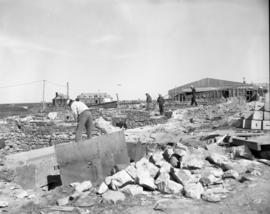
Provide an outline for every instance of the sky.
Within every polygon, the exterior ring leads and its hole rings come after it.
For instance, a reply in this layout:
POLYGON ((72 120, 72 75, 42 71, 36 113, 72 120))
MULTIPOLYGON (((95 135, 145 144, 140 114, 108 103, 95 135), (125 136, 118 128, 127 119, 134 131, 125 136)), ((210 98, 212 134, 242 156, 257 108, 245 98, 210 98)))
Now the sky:
POLYGON ((268 0, 63 0, 0 0, 0 103, 33 102, 41 102, 43 95, 43 80, 45 80, 45 101, 51 101, 57 91, 66 93, 65 85, 69 82, 71 99, 84 92, 107 92, 116 99, 115 93, 119 93, 119 99, 145 99, 146 91, 155 99, 159 93, 166 95, 169 89, 204 78, 214 78, 242 82, 244 76, 247 82, 269 82, 269 9, 268 0))

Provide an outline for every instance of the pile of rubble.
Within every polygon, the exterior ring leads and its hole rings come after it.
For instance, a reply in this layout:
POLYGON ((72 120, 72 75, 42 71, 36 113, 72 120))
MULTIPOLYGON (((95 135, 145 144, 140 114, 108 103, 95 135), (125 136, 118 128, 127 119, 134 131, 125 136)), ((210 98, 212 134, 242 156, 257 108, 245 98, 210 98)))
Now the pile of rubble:
MULTIPOLYGON (((209 147, 208 150, 200 148, 198 149, 191 149, 180 143, 173 145, 168 145, 162 149, 160 148, 137 162, 131 164, 125 168, 122 166, 116 167, 119 171, 111 176, 105 178, 104 182, 98 188, 97 192, 106 197, 107 194, 120 194, 119 191, 132 195, 143 194, 147 191, 158 191, 165 194, 170 194, 183 195, 189 198, 198 199, 202 199, 211 202, 217 202, 226 197, 230 188, 230 179, 235 179, 240 182, 251 179, 250 177, 260 175, 260 172, 253 166, 254 162, 244 159, 232 159, 218 148, 213 150, 221 152, 212 152, 213 147, 219 147, 214 144, 209 147)), ((230 150, 229 156, 234 158, 239 157, 252 158, 246 147, 240 146, 230 150)))

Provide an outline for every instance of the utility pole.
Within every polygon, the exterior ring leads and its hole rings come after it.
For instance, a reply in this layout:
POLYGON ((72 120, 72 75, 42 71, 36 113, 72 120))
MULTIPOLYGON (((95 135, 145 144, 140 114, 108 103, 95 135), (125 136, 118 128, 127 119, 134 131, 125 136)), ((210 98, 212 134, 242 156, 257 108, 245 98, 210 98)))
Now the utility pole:
POLYGON ((42 108, 43 113, 45 109, 45 81, 47 80, 43 80, 43 95, 42 108))
POLYGON ((67 82, 67 99, 69 99, 69 82, 67 82))

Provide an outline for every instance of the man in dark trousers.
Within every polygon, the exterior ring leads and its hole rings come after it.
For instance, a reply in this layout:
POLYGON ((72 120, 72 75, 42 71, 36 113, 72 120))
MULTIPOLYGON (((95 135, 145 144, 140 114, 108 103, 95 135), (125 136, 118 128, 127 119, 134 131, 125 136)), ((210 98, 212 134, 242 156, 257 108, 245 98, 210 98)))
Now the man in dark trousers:
POLYGON ((150 110, 150 107, 152 103, 152 99, 150 95, 148 93, 144 94, 146 95, 146 110, 150 110))
POLYGON ((89 140, 91 137, 92 125, 93 127, 92 120, 92 116, 90 111, 86 105, 83 102, 75 100, 70 100, 69 99, 68 104, 71 109, 75 120, 76 121, 78 122, 76 130, 75 138, 75 142, 79 142, 82 138, 82 132, 85 126, 86 129, 86 133, 89 140))
POLYGON ((196 107, 198 105, 196 101, 196 91, 194 86, 192 85, 190 86, 192 94, 191 101, 191 105, 192 107, 194 103, 196 107))
POLYGON ((163 115, 164 111, 164 106, 165 100, 160 93, 157 100, 157 102, 159 106, 160 115, 163 115))

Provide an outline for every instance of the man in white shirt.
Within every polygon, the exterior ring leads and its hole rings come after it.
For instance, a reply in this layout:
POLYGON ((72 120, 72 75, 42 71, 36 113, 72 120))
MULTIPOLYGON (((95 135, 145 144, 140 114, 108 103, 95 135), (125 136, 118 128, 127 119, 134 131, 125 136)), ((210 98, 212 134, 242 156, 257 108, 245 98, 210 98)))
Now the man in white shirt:
POLYGON ((86 129, 87 136, 90 140, 91 136, 92 126, 92 116, 90 111, 86 105, 83 102, 75 100, 69 100, 68 104, 70 107, 72 111, 75 121, 78 121, 78 124, 76 130, 75 138, 75 142, 77 142, 81 140, 82 138, 82 133, 84 126, 86 129))

